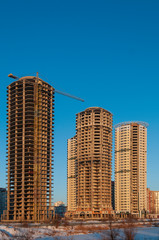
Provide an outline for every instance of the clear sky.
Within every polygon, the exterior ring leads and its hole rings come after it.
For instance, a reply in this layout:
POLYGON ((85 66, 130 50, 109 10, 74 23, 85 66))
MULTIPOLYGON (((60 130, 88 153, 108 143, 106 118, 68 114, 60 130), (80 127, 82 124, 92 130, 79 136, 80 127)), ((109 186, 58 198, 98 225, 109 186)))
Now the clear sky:
MULTIPOLYGON (((67 190, 67 139, 73 137, 75 133, 75 114, 88 107, 95 106, 103 107, 113 113, 114 124, 125 121, 135 120, 149 122, 148 137, 147 184, 153 190, 159 190, 159 0, 115 0, 111 1, 77 0, 49 0, 28 0, 18 1, 6 0, 1 2, 0 11, 0 108, 1 112, 0 119, 0 188, 5 186, 6 118, 6 87, 12 82, 7 76, 10 72, 20 77, 28 75, 34 75, 38 71, 41 78, 58 89, 85 99, 84 103, 56 94, 55 105, 55 148, 54 201, 63 200, 66 204, 67 190)), ((114 158, 113 160, 113 172, 114 170, 114 158)))

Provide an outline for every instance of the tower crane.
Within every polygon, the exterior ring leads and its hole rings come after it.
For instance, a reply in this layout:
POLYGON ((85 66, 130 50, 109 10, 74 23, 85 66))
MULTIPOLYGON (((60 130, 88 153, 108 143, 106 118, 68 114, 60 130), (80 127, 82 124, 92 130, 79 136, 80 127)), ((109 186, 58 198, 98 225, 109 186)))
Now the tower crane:
MULTIPOLYGON (((34 165, 32 175, 33 173, 34 179, 34 211, 33 213, 34 221, 37 221, 37 215, 39 220, 39 214, 40 214, 37 202, 38 202, 38 185, 40 181, 40 176, 37 174, 39 173, 38 166, 38 142, 38 136, 39 120, 39 97, 43 91, 46 92, 42 87, 41 79, 39 77, 38 72, 35 77, 32 78, 36 81, 29 81, 29 79, 27 79, 24 81, 28 84, 26 85, 30 85, 34 86, 34 135, 34 146, 33 144, 34 150, 34 165)), ((53 92, 64 95, 65 96, 84 102, 84 100, 80 98, 67 93, 63 92, 52 87, 53 88, 53 92)), ((9 77, 15 80, 19 80, 22 79, 18 77, 13 75, 11 72, 8 76, 9 77)), ((51 195, 48 196, 50 196, 49 200, 49 204, 51 207, 51 195)), ((24 209, 24 198, 22 204, 22 209, 24 209)), ((23 190, 23 196, 24 194, 24 188, 23 190)))
MULTIPOLYGON (((84 102, 84 100, 80 98, 75 96, 68 93, 66 93, 56 89, 54 89, 54 93, 55 91, 57 93, 71 98, 84 102)), ((11 73, 7 76, 14 79, 16 80, 19 80, 19 77, 15 76, 11 73)), ((38 72, 36 77, 39 78, 38 76, 38 72)))

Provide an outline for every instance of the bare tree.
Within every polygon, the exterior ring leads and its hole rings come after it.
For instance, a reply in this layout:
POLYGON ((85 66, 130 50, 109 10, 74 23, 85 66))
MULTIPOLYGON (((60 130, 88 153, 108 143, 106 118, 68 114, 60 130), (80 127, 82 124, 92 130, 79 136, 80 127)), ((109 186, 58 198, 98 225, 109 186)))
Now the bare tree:
POLYGON ((136 233, 135 230, 134 220, 131 215, 127 218, 125 225, 124 232, 124 239, 127 240, 134 240, 135 238, 136 233))
POLYGON ((113 229, 112 222, 113 224, 113 219, 111 215, 109 217, 109 230, 110 230, 108 234, 108 239, 112 240, 116 240, 118 238, 119 234, 119 230, 114 228, 113 229))
POLYGON ((119 230, 114 228, 113 225, 113 218, 110 214, 108 223, 109 229, 109 230, 106 234, 102 236, 102 240, 114 240, 118 239, 119 235, 119 230))

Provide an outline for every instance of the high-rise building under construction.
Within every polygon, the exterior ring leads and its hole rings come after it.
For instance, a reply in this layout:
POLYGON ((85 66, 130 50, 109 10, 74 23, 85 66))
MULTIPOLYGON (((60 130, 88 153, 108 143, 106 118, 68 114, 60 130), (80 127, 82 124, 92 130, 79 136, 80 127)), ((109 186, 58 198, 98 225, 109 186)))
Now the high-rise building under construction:
POLYGON ((108 111, 102 108, 98 107, 90 107, 76 115, 76 127, 77 149, 77 208, 76 213, 77 217, 94 218, 103 218, 107 216, 112 213, 111 202, 111 172, 112 150, 112 114, 108 111))
POLYGON ((7 191, 7 211, 3 218, 4 220, 21 221, 42 221, 47 219, 49 209, 52 203, 53 191, 52 181, 53 173, 53 124, 54 102, 54 88, 44 81, 37 77, 32 77, 23 77, 12 83, 8 86, 7 95, 7 146, 7 191))
POLYGON ((115 209, 117 213, 124 213, 122 214, 130 213, 137 216, 144 214, 147 208, 147 199, 146 195, 147 177, 147 128, 148 124, 144 122, 126 122, 115 125, 115 129, 115 209))

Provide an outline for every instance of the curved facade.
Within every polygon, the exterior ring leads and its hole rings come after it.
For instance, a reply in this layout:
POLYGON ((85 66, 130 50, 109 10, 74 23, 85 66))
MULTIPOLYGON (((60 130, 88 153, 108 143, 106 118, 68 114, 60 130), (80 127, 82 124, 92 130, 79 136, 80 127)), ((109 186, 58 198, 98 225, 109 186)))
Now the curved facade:
POLYGON ((124 122, 126 123, 117 124, 115 130, 115 208, 116 212, 121 213, 130 213, 139 216, 147 209, 146 189, 147 183, 147 138, 147 128, 148 124, 143 122, 124 122))
POLYGON ((47 83, 36 77, 23 77, 9 85, 7 89, 7 134, 8 134, 7 141, 7 179, 8 183, 7 210, 6 220, 23 221, 39 221, 47 218, 47 213, 52 201, 52 178, 53 158, 52 153, 53 141, 53 129, 54 89, 47 83))
POLYGON ((77 148, 77 212, 80 216, 84 215, 84 216, 89 218, 103 217, 106 215, 111 213, 111 172, 112 150, 112 114, 108 111, 102 108, 96 107, 92 107, 85 110, 86 111, 81 112, 76 115, 76 126, 77 148))

